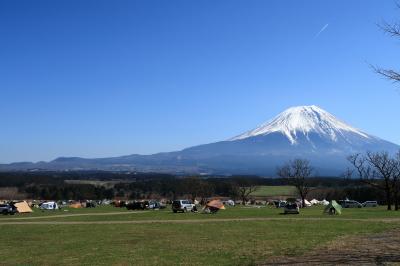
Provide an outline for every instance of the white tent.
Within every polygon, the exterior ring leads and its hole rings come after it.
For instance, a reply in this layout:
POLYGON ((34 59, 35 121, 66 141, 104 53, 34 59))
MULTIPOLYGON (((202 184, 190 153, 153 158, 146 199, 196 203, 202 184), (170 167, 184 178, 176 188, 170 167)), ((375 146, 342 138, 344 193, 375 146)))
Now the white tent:
POLYGON ((50 201, 49 202, 45 202, 40 205, 40 209, 49 210, 54 210, 58 209, 58 204, 56 202, 50 201))
POLYGON ((223 203, 226 205, 231 206, 235 206, 235 202, 232 200, 228 200, 223 203))
POLYGON ((313 199, 309 202, 313 205, 315 205, 320 203, 321 202, 316 199, 313 199))
POLYGON ((320 201, 320 205, 321 204, 325 206, 329 205, 329 201, 328 201, 324 199, 325 200, 320 201))
POLYGON ((304 199, 305 207, 309 207, 313 205, 306 199, 304 199))

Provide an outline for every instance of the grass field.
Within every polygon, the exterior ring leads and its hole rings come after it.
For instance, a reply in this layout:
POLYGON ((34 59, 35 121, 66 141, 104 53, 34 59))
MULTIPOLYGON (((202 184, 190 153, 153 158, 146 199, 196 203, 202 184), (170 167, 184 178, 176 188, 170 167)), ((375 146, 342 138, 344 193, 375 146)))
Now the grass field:
POLYGON ((296 195, 296 191, 295 187, 291 186, 260 186, 256 191, 251 194, 253 196, 262 196, 266 197, 281 196, 294 196, 296 195))
POLYGON ((271 257, 281 255, 299 255, 306 251, 328 243, 343 236, 360 235, 381 232, 398 226, 400 222, 400 213, 388 212, 383 208, 345 209, 342 216, 323 216, 321 207, 314 207, 302 210, 300 215, 280 215, 281 210, 269 207, 257 208, 249 208, 236 206, 212 215, 192 213, 173 214, 170 210, 131 212, 119 208, 103 207, 92 209, 73 209, 66 211, 35 212, 27 215, 5 216, 0 217, 0 226, 1 232, 0 251, 1 265, 166 265, 249 265, 268 261, 271 257), (38 224, 28 224, 33 222, 38 224))

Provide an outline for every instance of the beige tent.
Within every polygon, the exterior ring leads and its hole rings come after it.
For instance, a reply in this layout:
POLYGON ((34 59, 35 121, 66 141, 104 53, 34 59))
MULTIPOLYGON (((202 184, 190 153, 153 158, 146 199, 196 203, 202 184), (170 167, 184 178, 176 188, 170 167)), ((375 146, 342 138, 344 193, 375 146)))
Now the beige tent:
POLYGON ((15 203, 14 205, 19 213, 29 213, 33 212, 31 208, 29 206, 26 201, 22 201, 22 202, 15 203))
POLYGON ((72 203, 74 204, 70 204, 69 207, 72 208, 82 208, 82 207, 81 203, 72 203))
POLYGON ((205 205, 208 207, 219 209, 225 209, 225 207, 222 202, 222 201, 215 199, 216 200, 212 200, 205 205))

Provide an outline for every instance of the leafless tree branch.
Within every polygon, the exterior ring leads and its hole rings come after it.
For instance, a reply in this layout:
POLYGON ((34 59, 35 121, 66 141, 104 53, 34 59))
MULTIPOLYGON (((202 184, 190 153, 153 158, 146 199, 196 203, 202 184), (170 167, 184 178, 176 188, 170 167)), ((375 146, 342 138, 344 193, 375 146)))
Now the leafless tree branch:
POLYGON ((389 69, 385 69, 375 66, 371 66, 371 67, 375 73, 376 73, 394 82, 399 82, 400 80, 400 73, 396 71, 389 69))

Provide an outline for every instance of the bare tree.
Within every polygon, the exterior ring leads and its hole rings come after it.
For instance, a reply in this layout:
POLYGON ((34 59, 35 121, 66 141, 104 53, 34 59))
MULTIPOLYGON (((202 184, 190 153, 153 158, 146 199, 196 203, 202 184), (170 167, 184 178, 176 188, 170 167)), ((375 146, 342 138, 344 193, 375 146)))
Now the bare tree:
POLYGON ((214 187, 209 183, 197 177, 188 177, 183 180, 181 184, 182 189, 181 187, 182 192, 180 193, 185 193, 190 194, 192 202, 195 202, 196 198, 200 198, 201 202, 205 202, 207 197, 211 197, 214 192, 214 187))
POLYGON ((395 210, 399 210, 400 206, 400 183, 400 151, 396 154, 395 161, 395 169, 393 175, 393 199, 394 197, 395 210))
POLYGON ((252 185, 244 187, 239 187, 238 189, 238 193, 241 200, 242 200, 242 203, 244 206, 247 201, 248 203, 249 197, 253 192, 254 192, 258 190, 258 186, 252 185))
MULTIPOLYGON (((378 27, 384 32, 392 37, 395 37, 400 38, 400 24, 398 23, 392 23, 384 22, 378 25, 378 27)), ((387 69, 376 66, 372 66, 373 70, 377 73, 385 77, 386 78, 395 82, 399 82, 400 80, 400 74, 399 72, 392 69, 387 69)), ((396 7, 400 8, 400 4, 398 2, 396 7)))
MULTIPOLYGON (((387 210, 391 210, 393 201, 395 204, 395 210, 399 209, 398 195, 399 177, 399 168, 400 170, 399 162, 396 158, 392 158, 387 152, 368 152, 364 155, 356 154, 348 157, 348 161, 353 165, 357 172, 360 179, 365 183, 376 188, 384 191, 387 204, 387 210)), ((398 158, 400 158, 399 154, 398 158)))
POLYGON ((231 191, 230 193, 233 198, 239 198, 242 202, 244 206, 249 200, 252 193, 258 190, 259 186, 255 185, 250 182, 246 180, 236 180, 238 181, 232 183, 231 186, 231 191))
POLYGON ((289 184, 295 186, 302 201, 302 207, 306 206, 305 205, 305 201, 306 197, 310 190, 308 182, 308 178, 310 178, 313 172, 313 169, 310 164, 309 160, 298 159, 294 159, 296 160, 290 161, 278 169, 277 174, 282 178, 287 179, 289 184))

